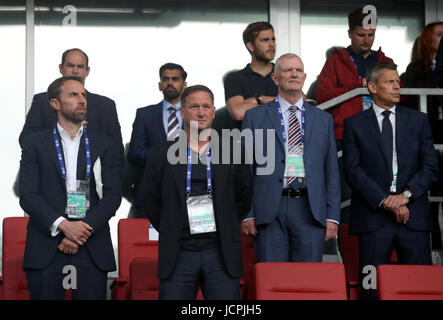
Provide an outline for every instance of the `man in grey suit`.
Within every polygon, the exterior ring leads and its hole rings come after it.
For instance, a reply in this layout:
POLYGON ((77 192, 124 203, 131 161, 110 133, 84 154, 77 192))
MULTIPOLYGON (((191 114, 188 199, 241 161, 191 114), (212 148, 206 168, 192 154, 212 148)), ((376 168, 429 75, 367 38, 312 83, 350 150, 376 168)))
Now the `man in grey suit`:
POLYGON ((242 233, 255 237, 255 247, 258 261, 293 262, 322 262, 324 241, 336 237, 340 216, 340 181, 336 151, 333 120, 331 115, 304 102, 302 89, 306 77, 302 60, 297 55, 288 53, 282 56, 277 60, 272 78, 278 87, 278 95, 275 100, 247 111, 243 121, 243 129, 251 129, 256 154, 260 150, 275 164, 263 163, 259 157, 252 157, 252 167, 254 178, 253 206, 247 218, 242 223, 242 233), (271 173, 263 174, 265 165, 269 166, 276 165, 271 173), (275 134, 267 134, 268 130, 275 130, 275 134), (261 128, 265 134, 257 134, 261 128), (269 136, 273 139, 258 138, 269 136))

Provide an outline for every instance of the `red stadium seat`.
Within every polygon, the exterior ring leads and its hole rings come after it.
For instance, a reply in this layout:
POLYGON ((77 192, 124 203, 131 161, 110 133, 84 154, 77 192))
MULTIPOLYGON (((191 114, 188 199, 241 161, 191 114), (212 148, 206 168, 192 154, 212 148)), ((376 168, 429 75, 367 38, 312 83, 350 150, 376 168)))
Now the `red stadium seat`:
POLYGON ((3 285, 3 299, 8 300, 29 300, 29 294, 26 276, 22 268, 26 238, 28 217, 8 217, 3 219, 3 236, 2 259, 3 285))
MULTIPOLYGON (((359 290, 359 253, 358 236, 349 233, 349 224, 343 224, 339 226, 339 234, 338 232, 340 247, 340 251, 346 273, 346 282, 349 300, 358 300, 359 290)), ((391 263, 398 263, 398 258, 394 249, 391 259, 391 263)))
POLYGON ((159 284, 159 280, 156 275, 157 271, 158 259, 154 257, 148 258, 136 258, 131 262, 130 267, 130 296, 132 300, 158 300, 159 284))
POLYGON ((123 300, 130 299, 130 285, 129 281, 130 275, 130 265, 134 258, 139 258, 152 257, 157 258, 158 252, 158 241, 148 240, 149 228, 149 220, 145 219, 121 219, 118 224, 118 255, 119 277, 115 279, 111 285, 111 295, 112 299, 123 300))
POLYGON ((443 266, 400 265, 381 265, 377 267, 377 280, 378 298, 381 300, 443 300, 443 266))
POLYGON ((343 224, 339 226, 339 234, 340 251, 346 273, 346 281, 348 296, 350 300, 358 300, 359 288, 359 277, 358 238, 356 235, 351 235, 349 232, 349 224, 343 224))
POLYGON ((263 262, 255 264, 256 276, 256 291, 258 300, 347 300, 345 273, 344 265, 340 263, 306 263, 284 262, 263 262))
MULTIPOLYGON (((157 257, 149 257, 147 258, 134 258, 130 265, 130 298, 133 300, 157 300, 159 297, 159 288, 160 282, 157 276, 157 271, 158 261, 157 257)), ((197 295, 197 300, 202 300, 203 296, 200 288, 197 295)))

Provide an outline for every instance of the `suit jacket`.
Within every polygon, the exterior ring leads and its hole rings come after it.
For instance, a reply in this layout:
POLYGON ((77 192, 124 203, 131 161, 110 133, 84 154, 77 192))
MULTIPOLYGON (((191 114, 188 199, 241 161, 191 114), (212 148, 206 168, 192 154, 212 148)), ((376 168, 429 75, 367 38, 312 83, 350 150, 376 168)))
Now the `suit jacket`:
POLYGON ((133 128, 127 158, 130 163, 135 166, 140 168, 144 168, 150 151, 153 146, 167 142, 167 137, 163 123, 163 105, 161 101, 159 104, 138 108, 136 112, 136 116, 133 124, 133 128))
MULTIPOLYGON (((27 235, 23 267, 27 269, 41 269, 47 267, 51 262, 64 235, 61 231, 56 237, 51 236, 50 228, 57 218, 63 215, 66 219, 65 210, 67 201, 65 180, 62 175, 51 130, 46 130, 28 136, 23 140, 22 155, 20 167, 20 204, 24 211, 28 213, 30 217, 27 229, 27 235)), ((90 141, 91 165, 93 165, 100 156, 101 166, 101 175, 103 186, 103 198, 99 199, 96 189, 94 173, 91 168, 90 189, 90 207, 83 221, 93 227, 93 233, 85 244, 92 258, 98 267, 104 271, 115 271, 115 259, 109 229, 108 221, 115 213, 121 203, 120 186, 120 175, 119 152, 114 144, 106 137, 97 133, 88 132, 90 141)), ((86 162, 84 136, 82 136, 78 153, 77 172, 77 179, 84 179, 86 172, 86 162)))
MULTIPOLYGON (((153 147, 149 156, 144 177, 146 206, 148 213, 148 217, 155 228, 159 233, 159 249, 158 278, 167 280, 175 266, 176 260, 180 247, 183 231, 184 220, 187 215, 186 198, 186 162, 182 164, 171 165, 167 158, 168 149, 174 142, 170 141, 164 144, 153 147)), ((249 169, 246 164, 217 164, 211 163, 211 169, 213 192, 213 203, 217 232, 223 257, 227 271, 233 278, 239 278, 242 273, 240 222, 250 209, 252 192, 251 187, 251 179, 249 169)))
MULTIPOLYGON (((311 211, 315 219, 325 227, 327 218, 340 222, 340 180, 334 134, 333 119, 331 115, 305 102, 305 115, 304 162, 308 195, 311 211)), ((276 165, 271 174, 263 175, 257 175, 257 169, 262 168, 268 164, 261 164, 254 154, 252 167, 254 180, 253 207, 248 217, 255 217, 257 225, 266 224, 274 220, 277 215, 283 187, 286 154, 280 118, 276 103, 272 101, 247 111, 243 121, 243 129, 251 129, 253 133, 253 144, 245 143, 256 147, 263 141, 263 151, 258 148, 258 153, 269 154, 276 165), (270 135, 275 145, 275 154, 271 154, 266 137, 267 129, 275 129, 275 135, 270 135), (264 129, 263 140, 257 140, 256 133, 258 129, 264 129)))
MULTIPOLYGON (((122 163, 123 166, 124 155, 121 132, 115 102, 107 97, 87 92, 87 128, 88 132, 98 132, 108 137, 118 146, 122 163)), ((23 146, 24 138, 29 134, 48 129, 52 129, 56 126, 57 120, 57 116, 56 112, 49 103, 47 92, 43 92, 35 95, 30 109, 27 115, 25 123, 19 138, 20 145, 23 146)))
MULTIPOLYGON (((379 207, 381 201, 390 194, 391 179, 392 175, 382 149, 382 139, 380 130, 374 110, 371 108, 344 121, 344 133, 343 160, 344 174, 352 190, 350 232, 357 233, 376 231, 384 225, 388 220, 394 218, 392 213, 379 207)), ((397 193, 402 192, 406 187, 410 188, 414 198, 407 206, 410 212, 410 218, 406 225, 411 229, 430 231, 432 225, 427 192, 432 182, 438 176, 438 164, 428 120, 425 114, 405 107, 397 106, 395 116, 395 138, 398 163, 397 188, 397 193)))
MULTIPOLYGON (((135 206, 140 209, 144 207, 144 193, 143 186, 140 182, 150 151, 152 147, 167 142, 167 137, 163 123, 163 104, 161 101, 159 104, 143 107, 137 109, 132 131, 131 138, 127 155, 127 159, 130 164, 134 166, 139 173, 139 178, 135 183, 135 195, 136 193, 135 206)), ((143 213, 139 213, 142 215, 146 214, 146 208, 144 208, 143 213)))

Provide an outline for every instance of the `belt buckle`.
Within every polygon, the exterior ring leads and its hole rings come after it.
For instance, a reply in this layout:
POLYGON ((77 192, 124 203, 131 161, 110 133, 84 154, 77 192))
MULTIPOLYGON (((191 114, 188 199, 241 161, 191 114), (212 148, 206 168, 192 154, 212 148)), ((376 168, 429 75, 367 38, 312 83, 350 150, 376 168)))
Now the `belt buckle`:
POLYGON ((301 191, 299 190, 294 190, 295 199, 296 197, 297 199, 301 197, 301 191))

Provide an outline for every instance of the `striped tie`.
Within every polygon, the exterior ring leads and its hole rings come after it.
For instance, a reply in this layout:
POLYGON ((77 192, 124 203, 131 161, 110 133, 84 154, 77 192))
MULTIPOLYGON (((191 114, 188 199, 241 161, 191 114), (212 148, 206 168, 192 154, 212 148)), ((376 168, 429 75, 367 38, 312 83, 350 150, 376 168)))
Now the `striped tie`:
POLYGON ((176 108, 172 106, 168 108, 169 113, 168 122, 168 129, 167 140, 169 141, 174 140, 177 136, 178 135, 179 121, 176 115, 177 110, 176 109, 176 108))
MULTIPOLYGON (((302 148, 302 144, 300 124, 297 118, 296 113, 297 107, 292 105, 289 109, 290 113, 289 119, 288 142, 288 154, 296 154, 299 149, 302 148)), ((294 181, 295 177, 288 177, 288 184, 289 184, 294 181)))

